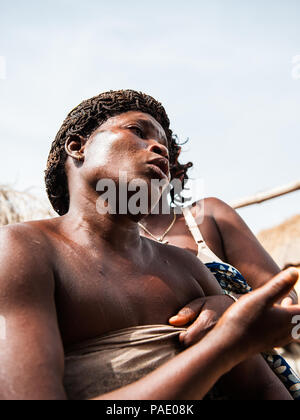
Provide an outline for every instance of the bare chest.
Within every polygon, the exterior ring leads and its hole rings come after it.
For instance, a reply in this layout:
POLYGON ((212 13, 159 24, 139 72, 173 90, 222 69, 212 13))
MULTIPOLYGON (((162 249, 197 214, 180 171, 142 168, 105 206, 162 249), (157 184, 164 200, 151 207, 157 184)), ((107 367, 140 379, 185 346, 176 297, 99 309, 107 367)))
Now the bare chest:
POLYGON ((193 276, 180 267, 180 263, 175 266, 168 258, 157 259, 153 262, 142 267, 132 264, 124 259, 116 257, 96 258, 87 252, 75 260, 73 256, 69 254, 61 258, 60 267, 57 280, 56 300, 59 322, 63 340, 66 345, 71 344, 102 335, 108 332, 138 325, 161 324, 168 323, 169 317, 175 314, 179 309, 192 300, 203 295, 203 290, 193 276))
MULTIPOLYGON (((193 237, 184 217, 180 215, 171 231, 163 238, 170 244, 189 251, 196 256, 198 255, 198 245, 193 237)), ((224 252, 221 238, 215 223, 214 223, 212 218, 208 216, 204 216, 202 222, 199 226, 199 230, 208 248, 220 258, 225 261, 226 259, 224 252)), ((156 224, 155 220, 156 228, 153 232, 158 238, 164 230, 164 226, 159 226, 159 218, 156 224)), ((151 238, 145 231, 141 230, 141 235, 151 238)))

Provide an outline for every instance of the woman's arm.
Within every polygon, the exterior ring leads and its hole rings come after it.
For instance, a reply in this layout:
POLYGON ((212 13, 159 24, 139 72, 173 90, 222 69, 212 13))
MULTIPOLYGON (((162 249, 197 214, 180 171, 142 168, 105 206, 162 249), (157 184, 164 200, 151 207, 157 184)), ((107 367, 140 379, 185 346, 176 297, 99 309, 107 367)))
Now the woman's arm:
MULTIPOLYGON (((212 215, 220 233, 227 262, 237 268, 247 280, 250 286, 254 289, 260 287, 280 272, 280 269, 272 258, 263 247, 255 236, 243 220, 234 209, 220 200, 215 198, 210 198, 205 201, 206 210, 212 215)), ((298 303, 297 293, 294 290, 291 294, 294 303, 298 303)))
MULTIPOLYGON (((239 400, 291 400, 292 397, 283 384, 270 368, 262 356, 258 355, 243 362, 221 378, 217 385, 222 395, 227 395, 230 399, 239 400)), ((213 296, 196 299, 181 309, 178 314, 169 320, 170 324, 175 326, 182 327, 192 322, 194 323, 187 328, 187 332, 180 334, 180 340, 187 348, 201 340, 215 326, 217 322, 228 308, 233 305, 234 301, 231 297, 224 295, 222 296, 213 296)))
POLYGON ((262 401, 269 400, 294 400, 284 385, 274 373, 263 358, 263 356, 257 355, 235 367, 232 371, 222 377, 218 383, 218 387, 220 388, 222 394, 227 396, 231 399, 236 400, 258 400, 262 401))
POLYGON ((202 399, 218 380, 218 379, 245 360, 270 348, 283 345, 293 341, 292 336, 292 318, 300 313, 300 306, 291 306, 287 308, 272 306, 292 288, 298 278, 298 273, 294 270, 288 270, 280 274, 262 288, 243 297, 226 312, 212 331, 207 334, 201 341, 178 355, 155 371, 138 381, 125 387, 103 395, 94 399, 103 400, 159 400, 202 399))
POLYGON ((159 368, 140 380, 125 387, 103 395, 94 400, 190 400, 200 400, 205 396, 221 376, 230 371, 235 365, 235 360, 233 350, 229 342, 226 343, 222 338, 222 334, 212 332, 199 343, 178 355, 159 368))

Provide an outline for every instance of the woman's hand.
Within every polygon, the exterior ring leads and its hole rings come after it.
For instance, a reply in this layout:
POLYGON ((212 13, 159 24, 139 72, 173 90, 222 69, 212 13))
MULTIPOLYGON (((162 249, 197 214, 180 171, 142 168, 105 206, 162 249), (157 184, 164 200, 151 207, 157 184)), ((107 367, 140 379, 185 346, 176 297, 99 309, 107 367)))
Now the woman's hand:
POLYGON ((295 328, 294 317, 298 317, 299 323, 300 305, 281 306, 276 303, 289 293, 297 281, 299 276, 297 270, 293 269, 289 269, 273 277, 275 278, 262 287, 240 298, 240 300, 229 308, 221 318, 214 329, 215 333, 222 334, 222 339, 235 343, 234 347, 238 354, 245 354, 249 357, 271 349, 275 347, 282 347, 292 342, 300 342, 297 337, 293 336, 293 331, 295 328))
MULTIPOLYGON (((204 337, 216 324, 229 307, 233 305, 234 301, 233 299, 226 295, 218 295, 216 296, 209 296, 197 299, 191 302, 179 311, 177 315, 169 319, 170 324, 176 327, 183 327, 191 324, 186 331, 180 335, 180 341, 187 347, 196 343, 204 337)), ((285 308, 292 307, 290 311, 297 310, 298 297, 291 285, 290 289, 292 289, 289 293, 281 294, 278 305, 274 305, 274 309, 285 308)), ((292 272, 295 278, 299 275, 296 270, 293 269, 282 272, 274 278, 279 279, 281 275, 286 278, 292 272)), ((293 285, 298 281, 296 279, 293 285)))
MULTIPOLYGON (((204 397, 218 380, 242 362, 270 348, 293 341, 292 332, 293 327, 292 320, 294 315, 300 316, 300 306, 290 306, 286 308, 275 305, 276 302, 286 296, 298 279, 298 272, 294 270, 289 270, 277 276, 265 286, 243 297, 226 311, 217 324, 199 343, 185 350, 140 380, 122 388, 101 396, 96 399, 111 400, 126 400, 130 399, 143 400, 159 400, 200 399, 204 397)), ((221 300, 222 296, 216 298, 221 300)))
POLYGON ((193 345, 204 337, 217 323, 227 309, 234 303, 233 299, 226 295, 219 295, 215 296, 210 296, 202 298, 199 298, 193 301, 180 310, 176 316, 170 318, 169 323, 174 326, 179 327, 185 326, 193 322, 186 331, 180 335, 180 340, 186 347, 193 345))

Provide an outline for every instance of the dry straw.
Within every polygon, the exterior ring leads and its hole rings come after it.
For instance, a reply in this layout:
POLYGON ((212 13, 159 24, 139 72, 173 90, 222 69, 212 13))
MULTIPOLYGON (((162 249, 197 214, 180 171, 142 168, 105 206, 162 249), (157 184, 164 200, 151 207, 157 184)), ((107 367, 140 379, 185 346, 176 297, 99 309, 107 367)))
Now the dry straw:
POLYGON ((282 269, 286 268, 290 266, 300 267, 300 215, 296 215, 283 223, 282 224, 271 229, 262 231, 258 236, 258 238, 264 247, 272 256, 282 269))
POLYGON ((19 192, 8 186, 0 186, 0 227, 9 224, 18 223, 32 220, 36 220, 54 217, 54 214, 46 200, 40 199, 28 192, 19 192))

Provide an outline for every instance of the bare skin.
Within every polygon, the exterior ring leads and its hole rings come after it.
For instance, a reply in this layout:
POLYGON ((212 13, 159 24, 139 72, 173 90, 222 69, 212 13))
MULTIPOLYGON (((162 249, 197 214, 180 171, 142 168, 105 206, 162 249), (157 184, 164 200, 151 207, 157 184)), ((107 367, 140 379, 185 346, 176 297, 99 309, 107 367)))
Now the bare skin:
MULTIPOLYGON (((207 198, 200 202, 194 204, 192 208, 192 212, 195 217, 201 212, 204 211, 203 221, 199 224, 199 228, 208 247, 224 262, 230 264, 239 270, 253 289, 259 288, 281 271, 278 266, 262 246, 238 213, 227 204, 216 198, 207 198)), ((171 244, 187 250, 197 256, 198 252, 197 246, 187 226, 183 215, 178 215, 177 220, 173 228, 165 238, 171 244)), ((142 221, 143 225, 152 233, 158 237, 163 233, 170 224, 173 218, 173 214, 163 214, 150 214, 142 221)), ((288 303, 298 304, 298 297, 294 290, 290 292, 288 303)), ((146 237, 151 238, 148 234, 141 229, 141 234, 146 237)), ((166 208, 166 205, 161 202, 158 209, 166 208)))
MULTIPOLYGON (((0 399, 67 399, 63 386, 64 366, 64 349, 71 345, 126 327, 151 324, 166 324, 171 315, 189 302, 201 297, 221 295, 221 290, 214 277, 198 259, 189 252, 172 246, 164 246, 140 236, 137 223, 142 216, 99 215, 96 209, 97 195, 94 183, 105 176, 117 181, 118 171, 130 168, 130 177, 142 177, 147 181, 160 172, 147 163, 158 156, 167 156, 166 138, 159 124, 147 114, 132 112, 109 119, 89 139, 71 138, 65 143, 69 157, 66 163, 71 201, 69 213, 61 218, 6 227, 0 230, 1 257, 0 300, 1 316, 5 317, 7 325, 7 339, 0 342, 1 383, 0 399), (148 127, 147 136, 142 138, 133 127, 140 124, 148 127)), ((255 328, 268 314, 273 303, 272 286, 245 302, 245 308, 255 313, 255 308, 260 308, 259 315, 244 327, 237 328, 239 335, 233 334, 225 319, 233 317, 235 326, 238 315, 243 317, 243 304, 229 314, 198 344, 172 360, 173 372, 166 375, 166 367, 161 368, 139 382, 111 393, 115 399, 132 396, 145 399, 154 397, 159 390, 161 399, 187 398, 202 398, 216 381, 238 363, 277 343, 290 340, 291 326, 289 322, 294 314, 300 314, 300 307, 282 308, 277 320, 278 325, 282 324, 281 335, 270 332, 264 334, 255 328), (250 334, 246 349, 243 345, 236 349, 240 336, 243 342, 248 330, 250 334), (193 387, 196 373, 198 387, 193 387), (262 342, 257 345, 258 334, 262 342)), ((281 399, 290 399, 289 395, 274 376, 274 395, 281 399)), ((294 285, 295 277, 281 279, 280 296, 294 285)), ((270 315, 267 329, 273 322, 270 315)))
MULTIPOLYGON (((278 275, 263 287, 243 297, 222 316, 213 330, 206 335, 203 340, 199 342, 152 373, 136 383, 102 396, 96 399, 135 399, 139 400, 146 399, 195 399, 195 395, 202 399, 220 377, 227 378, 226 374, 235 366, 246 359, 250 360, 250 364, 245 365, 246 371, 254 360, 249 358, 253 355, 266 350, 275 346, 282 346, 291 341, 290 317, 295 315, 299 312, 300 306, 292 305, 285 308, 274 304, 288 293, 295 284, 298 278, 298 273, 294 270, 289 270, 278 275), (276 321, 276 329, 273 328, 276 321)), ((268 391, 272 391, 273 383, 268 383, 268 391)), ((263 399, 262 394, 256 396, 263 399)), ((245 382, 239 385, 244 386, 245 382)), ((252 369, 251 374, 255 374, 252 369)))
MULTIPOLYGON (((193 204, 191 210, 196 221, 198 214, 204 214, 198 227, 208 247, 223 261, 236 267, 244 276, 249 284, 254 290, 262 286, 281 271, 275 262, 262 246, 243 220, 235 210, 217 198, 208 198, 193 204)), ((211 304, 208 312, 205 308, 207 299, 203 298, 190 303, 180 310, 178 314, 170 319, 170 325, 183 327, 197 319, 196 325, 190 327, 183 341, 188 345, 195 342, 195 337, 199 339, 214 325, 222 314, 212 310, 211 304)), ((178 214, 175 225, 165 237, 168 243, 182 248, 197 256, 198 248, 182 214, 178 214)), ((165 214, 162 210, 168 208, 165 194, 154 211, 143 219, 142 223, 155 237, 160 237, 173 220, 173 214, 170 208, 169 214, 165 214)), ((294 289, 279 302, 285 306, 298 303, 298 296, 294 289)), ((149 234, 140 228, 141 235, 150 238, 149 234)), ((226 301, 223 297, 224 302, 219 302, 223 298, 218 299, 219 305, 226 305, 226 301)))

